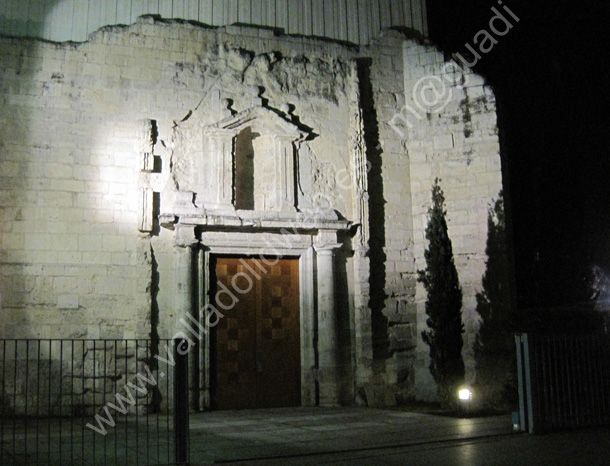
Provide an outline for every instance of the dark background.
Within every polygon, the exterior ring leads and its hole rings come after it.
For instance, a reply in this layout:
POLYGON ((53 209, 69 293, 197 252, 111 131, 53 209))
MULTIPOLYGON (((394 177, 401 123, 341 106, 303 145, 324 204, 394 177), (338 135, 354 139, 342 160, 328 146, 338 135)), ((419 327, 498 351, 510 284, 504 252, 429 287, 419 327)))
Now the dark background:
MULTIPOLYGON (((581 309, 591 305, 592 267, 596 265, 610 274, 610 131, 608 113, 610 109, 610 2, 585 0, 507 0, 503 3, 519 17, 520 22, 511 21, 514 27, 502 37, 491 34, 499 41, 492 50, 482 56, 474 70, 483 75, 496 93, 509 222, 508 227, 513 249, 517 304, 520 310, 549 309, 581 309)), ((493 6, 502 12, 502 6, 495 0, 444 1, 428 0, 430 38, 448 54, 467 52, 466 43, 479 50, 472 37, 481 29, 488 30, 493 6)), ((562 320, 561 313, 556 312, 556 320, 562 320)))

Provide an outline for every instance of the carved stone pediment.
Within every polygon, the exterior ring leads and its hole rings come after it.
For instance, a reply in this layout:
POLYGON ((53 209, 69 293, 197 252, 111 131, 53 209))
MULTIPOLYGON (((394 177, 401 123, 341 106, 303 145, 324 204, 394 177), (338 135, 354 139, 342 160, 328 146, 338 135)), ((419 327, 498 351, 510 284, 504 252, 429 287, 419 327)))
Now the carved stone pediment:
POLYGON ((227 117, 212 125, 207 126, 204 130, 207 134, 221 134, 225 133, 234 136, 249 126, 252 132, 263 134, 270 134, 275 137, 295 141, 302 139, 307 135, 291 122, 282 117, 277 113, 267 108, 260 106, 255 106, 231 116, 227 117))

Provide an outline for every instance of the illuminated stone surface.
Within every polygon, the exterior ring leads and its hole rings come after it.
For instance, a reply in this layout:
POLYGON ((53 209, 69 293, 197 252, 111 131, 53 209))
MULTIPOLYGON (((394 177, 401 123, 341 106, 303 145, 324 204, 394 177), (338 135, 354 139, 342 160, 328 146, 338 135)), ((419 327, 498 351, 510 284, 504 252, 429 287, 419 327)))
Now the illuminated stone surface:
MULTIPOLYGON (((423 267, 424 233, 431 186, 437 176, 446 195, 450 233, 464 294, 465 350, 467 369, 472 372, 471 349, 476 328, 475 297, 484 270, 487 208, 502 188, 494 96, 478 75, 448 67, 440 52, 388 30, 369 46, 359 48, 320 40, 276 35, 270 31, 236 27, 210 28, 144 18, 132 26, 102 28, 83 44, 41 42, 27 39, 0 38, 0 100, 3 111, 0 115, 0 330, 2 337, 93 338, 170 337, 184 328, 180 320, 199 311, 210 285, 209 260, 215 254, 276 254, 300 257, 302 404, 348 404, 357 399, 365 384, 372 384, 398 398, 435 398, 435 389, 427 368, 427 350, 419 338, 425 323, 423 288, 416 284, 416 270, 423 267), (421 89, 426 82, 444 83, 446 95, 438 108, 422 106, 421 89), (253 157, 252 169, 241 172, 237 187, 234 182, 235 146, 239 157, 253 157), (234 140, 242 133, 251 139, 234 146, 234 140), (372 320, 371 305, 380 317, 372 320), (370 284, 377 288, 372 302, 370 284)), ((207 387, 201 386, 200 400, 207 404, 207 387)))

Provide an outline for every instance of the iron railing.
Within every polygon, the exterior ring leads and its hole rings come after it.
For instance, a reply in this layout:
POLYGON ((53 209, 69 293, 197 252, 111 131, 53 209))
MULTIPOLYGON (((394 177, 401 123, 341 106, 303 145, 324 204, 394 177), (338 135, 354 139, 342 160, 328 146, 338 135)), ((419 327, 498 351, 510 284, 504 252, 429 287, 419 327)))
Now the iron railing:
POLYGON ((188 399, 187 357, 177 350, 177 340, 52 340, 13 339, 0 341, 0 465, 143 465, 186 464, 188 460, 188 404, 178 400, 188 399))
POLYGON ((537 336, 525 334, 516 335, 520 411, 519 416, 521 430, 533 433, 559 429, 610 424, 610 339, 604 335, 537 336))

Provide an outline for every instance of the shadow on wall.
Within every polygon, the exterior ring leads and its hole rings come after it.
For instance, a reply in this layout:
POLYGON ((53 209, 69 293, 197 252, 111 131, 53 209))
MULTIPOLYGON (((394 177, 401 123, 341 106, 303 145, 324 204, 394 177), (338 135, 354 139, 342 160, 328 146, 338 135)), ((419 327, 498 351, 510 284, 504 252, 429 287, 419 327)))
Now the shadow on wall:
POLYGON ((21 2, 15 1, 9 1, 3 0, 0 5, 0 23, 0 29, 1 33, 7 36, 26 37, 35 38, 42 37, 44 31, 45 19, 53 14, 54 8, 66 0, 30 0, 20 7, 15 5, 21 2))
POLYGON ((386 270, 385 237, 385 200, 383 196, 382 162, 381 158, 382 152, 380 144, 378 122, 370 76, 371 58, 358 59, 358 75, 364 131, 364 137, 367 149, 366 159, 370 164, 368 179, 370 237, 369 244, 370 276, 369 280, 370 290, 370 299, 373 357, 375 361, 385 360, 390 356, 388 330, 388 320, 383 312, 387 295, 385 291, 386 270))
MULTIPOLYGON (((352 403, 354 398, 353 387, 353 377, 351 356, 353 353, 350 314, 350 307, 348 289, 349 289, 347 272, 348 268, 348 258, 343 254, 337 254, 334 259, 335 260, 334 269, 336 271, 335 280, 337 319, 337 339, 342 344, 338 345, 338 371, 340 390, 340 403, 343 405, 348 405, 352 403)), ((343 238, 344 246, 341 250, 348 251, 351 244, 350 238, 343 238)))
MULTIPOLYGON (((5 235, 0 250, 0 309, 12 310, 14 312, 2 312, 0 323, 0 336, 5 338, 40 337, 40 333, 29 329, 28 322, 36 318, 24 312, 33 306, 45 304, 45 294, 41 286, 41 277, 26 255, 25 228, 18 228, 18 223, 25 219, 23 209, 25 200, 33 198, 28 189, 45 189, 41 187, 30 188, 27 181, 31 164, 24 156, 44 158, 49 149, 42 140, 32 140, 30 126, 35 119, 36 108, 29 107, 26 112, 23 106, 12 108, 9 98, 4 98, 3 116, 0 132, 0 161, 3 165, 0 175, 0 219, 4 225, 5 235)), ((38 52, 40 42, 24 38, 19 57, 11 57, 10 63, 2 63, 2 91, 20 95, 40 95, 44 88, 34 75, 42 68, 42 58, 38 52)), ((62 0, 31 0, 26 8, 28 19, 14 18, 7 15, 10 10, 9 4, 0 6, 0 31, 4 31, 5 36, 17 36, 40 37, 43 33, 45 16, 62 0)), ((45 218, 43 209, 36 204, 36 222, 42 231, 45 218)), ((46 181, 42 175, 38 181, 43 187, 46 181)))

